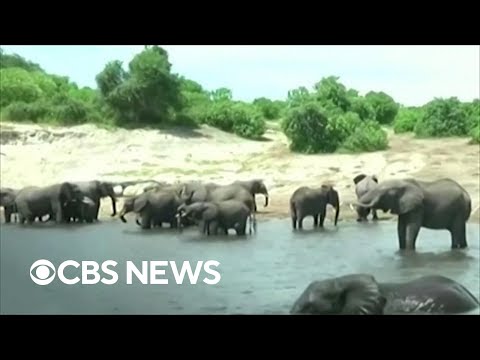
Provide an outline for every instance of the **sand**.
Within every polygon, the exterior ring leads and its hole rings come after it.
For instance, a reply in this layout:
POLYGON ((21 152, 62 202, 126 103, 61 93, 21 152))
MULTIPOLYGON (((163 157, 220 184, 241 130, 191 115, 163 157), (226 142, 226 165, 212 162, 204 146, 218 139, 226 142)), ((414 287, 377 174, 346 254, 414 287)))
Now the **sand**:
MULTIPOLYGON (((288 149, 288 142, 276 123, 270 123, 264 141, 251 141, 205 126, 195 130, 108 130, 89 125, 70 127, 54 127, 26 124, 16 124, 1 122, 0 186, 18 188, 30 185, 41 186, 63 181, 79 181, 97 179, 120 181, 147 179, 170 182, 194 180, 209 181, 226 184, 238 179, 262 178, 269 189, 270 197, 269 207, 263 208, 263 197, 258 198, 260 217, 288 217, 288 200, 293 191, 300 186, 319 186, 324 183, 332 184, 339 191, 341 202, 340 221, 354 220, 356 215, 348 205, 356 200, 352 178, 359 173, 376 174, 380 181, 392 178, 413 177, 424 180, 432 180, 442 177, 450 177, 466 188, 472 198, 473 208, 470 222, 480 222, 479 204, 480 146, 469 144, 468 138, 416 139, 410 134, 396 135, 389 129, 389 149, 385 151, 357 154, 304 155, 291 153, 288 149)), ((111 210, 110 201, 106 198, 102 202, 101 217, 109 217, 111 210)), ((382 220, 396 220, 394 216, 378 212, 382 220)), ((328 209, 327 220, 331 221, 335 211, 328 209)))

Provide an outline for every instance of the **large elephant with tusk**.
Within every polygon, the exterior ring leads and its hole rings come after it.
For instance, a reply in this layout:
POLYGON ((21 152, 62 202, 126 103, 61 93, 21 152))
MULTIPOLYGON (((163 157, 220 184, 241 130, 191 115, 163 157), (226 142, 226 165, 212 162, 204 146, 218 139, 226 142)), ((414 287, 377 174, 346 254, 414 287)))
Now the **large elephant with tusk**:
POLYGON ((433 181, 422 181, 409 178, 407 179, 399 179, 385 180, 359 198, 357 205, 361 207, 378 209, 398 215, 398 223, 397 228, 399 247, 402 250, 409 248, 414 250, 417 238, 421 227, 437 230, 448 230, 451 235, 451 249, 458 248, 462 249, 467 247, 466 230, 466 223, 470 216, 472 208, 470 196, 465 189, 452 179, 446 178, 433 181))

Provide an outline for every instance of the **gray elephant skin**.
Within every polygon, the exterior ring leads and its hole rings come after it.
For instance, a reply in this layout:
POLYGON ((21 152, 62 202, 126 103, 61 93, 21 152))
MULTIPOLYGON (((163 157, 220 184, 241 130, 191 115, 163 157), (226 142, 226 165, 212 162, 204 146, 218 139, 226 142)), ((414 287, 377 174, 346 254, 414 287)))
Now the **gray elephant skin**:
POLYGON ((186 200, 188 198, 190 203, 209 201, 215 201, 238 200, 243 202, 255 213, 257 210, 255 199, 255 194, 263 194, 265 197, 265 202, 264 206, 268 206, 268 191, 263 181, 262 180, 254 179, 255 180, 243 181, 236 181, 227 185, 221 185, 214 183, 210 183, 192 182, 185 184, 181 192, 182 198, 186 200))
POLYGON ((225 235, 228 235, 228 229, 234 229, 239 237, 246 234, 247 223, 249 220, 249 234, 252 234, 252 227, 256 228, 253 212, 243 202, 236 200, 228 200, 217 202, 197 202, 189 205, 185 204, 178 207, 178 215, 182 218, 190 218, 199 223, 199 227, 202 234, 211 235, 217 235, 219 227, 223 229, 225 235))
POLYGON ((305 186, 299 188, 294 191, 289 202, 293 230, 297 228, 297 221, 298 223, 298 228, 303 230, 303 221, 305 217, 312 216, 314 220, 314 227, 323 227, 326 214, 326 209, 328 204, 332 205, 336 210, 334 222, 335 227, 337 224, 340 210, 339 195, 332 185, 322 185, 318 188, 313 188, 305 186))
POLYGON ((172 228, 177 228, 177 221, 176 216, 178 207, 183 203, 182 199, 173 191, 166 191, 160 190, 156 191, 152 190, 143 193, 137 196, 125 199, 124 205, 119 214, 121 221, 126 223, 127 221, 124 216, 128 213, 134 211, 137 215, 136 223, 144 229, 150 229, 155 226, 161 226, 162 223, 169 223, 172 228))
MULTIPOLYGON (((378 178, 374 175, 369 175, 361 174, 356 176, 353 180, 355 187, 355 192, 358 200, 365 194, 369 191, 375 188, 378 184, 378 178)), ((372 209, 358 206, 355 209, 357 213, 358 217, 357 216, 357 221, 367 221, 367 218, 370 212, 372 212, 372 220, 378 220, 376 209, 372 209)))
POLYGON ((451 235, 451 249, 462 249, 467 248, 466 229, 466 223, 470 217, 472 206, 470 197, 466 190, 453 180, 448 178, 441 179, 434 181, 422 181, 411 178, 388 180, 379 183, 377 187, 369 191, 358 200, 358 206, 369 207, 383 210, 398 215, 397 233, 400 249, 415 249, 416 241, 421 227, 437 230, 448 230, 451 235))
POLYGON ((269 197, 268 190, 263 180, 259 179, 255 179, 251 180, 239 180, 232 183, 231 185, 237 185, 242 187, 246 189, 252 196, 254 200, 254 212, 257 212, 257 208, 255 196, 258 194, 264 195, 265 198, 264 207, 268 207, 269 197))
POLYGON ((73 200, 63 205, 63 218, 66 223, 75 222, 80 222, 93 223, 98 210, 97 205, 93 200, 86 196, 84 196, 83 201, 73 200))
POLYGON ((22 225, 26 221, 31 224, 37 216, 41 218, 45 215, 49 215, 58 223, 64 223, 63 210, 64 204, 74 200, 80 202, 88 201, 83 195, 79 188, 74 183, 67 182, 42 187, 26 187, 20 190, 15 198, 15 202, 19 216, 19 221, 22 225))
POLYGON ((4 208, 5 223, 10 223, 11 221, 12 215, 16 213, 15 199, 19 191, 20 190, 6 187, 2 187, 0 190, 0 206, 4 208))
MULTIPOLYGON (((71 210, 78 214, 84 213, 86 210, 88 214, 87 217, 89 219, 93 217, 93 220, 97 221, 99 213, 100 205, 100 200, 106 197, 110 197, 112 204, 112 217, 116 215, 116 198, 114 188, 114 184, 110 182, 101 181, 95 180, 90 181, 80 182, 74 182, 74 184, 78 186, 84 196, 92 200, 95 204, 93 208, 81 209, 82 208, 73 209, 73 204, 71 210)), ((76 203, 80 206, 81 204, 80 202, 76 203)), ((86 218, 81 220, 87 220, 86 218)))
POLYGON ((293 305, 290 314, 331 315, 366 315, 419 314, 457 314, 470 312, 479 308, 480 304, 478 299, 467 289, 456 281, 442 276, 432 275, 419 277, 413 280, 401 283, 385 283, 377 282, 374 276, 367 274, 352 274, 324 280, 311 282, 293 305))

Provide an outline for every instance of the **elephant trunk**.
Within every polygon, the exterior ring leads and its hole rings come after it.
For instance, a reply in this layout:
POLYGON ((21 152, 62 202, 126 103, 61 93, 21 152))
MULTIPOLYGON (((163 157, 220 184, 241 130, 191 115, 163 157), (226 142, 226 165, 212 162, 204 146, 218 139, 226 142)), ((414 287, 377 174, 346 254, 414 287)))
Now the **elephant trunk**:
POLYGON ((269 196, 268 193, 263 194, 265 195, 265 200, 264 207, 267 207, 268 205, 269 200, 269 196))
POLYGON ((125 216, 127 212, 125 208, 125 207, 120 211, 119 216, 120 219, 123 223, 127 223, 127 221, 125 217, 125 216))
POLYGON ((334 225, 337 226, 338 218, 339 218, 340 208, 339 199, 340 198, 336 197, 335 204, 334 206, 336 210, 335 215, 334 221, 334 225))

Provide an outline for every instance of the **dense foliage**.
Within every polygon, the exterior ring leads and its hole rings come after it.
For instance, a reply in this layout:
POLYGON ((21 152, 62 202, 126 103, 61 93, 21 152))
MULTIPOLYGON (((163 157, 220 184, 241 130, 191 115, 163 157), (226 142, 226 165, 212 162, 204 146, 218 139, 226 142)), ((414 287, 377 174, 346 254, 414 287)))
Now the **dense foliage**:
POLYGON ((267 121, 280 121, 281 127, 289 140, 291 150, 306 153, 327 153, 337 151, 357 152, 382 150, 388 147, 387 135, 382 126, 392 126, 396 133, 412 132, 421 137, 456 136, 471 136, 473 141, 479 142, 480 103, 478 99, 469 103, 461 103, 457 98, 435 99, 421 107, 404 107, 397 103, 387 93, 371 91, 363 95, 341 83, 338 77, 332 76, 322 78, 310 89, 302 87, 289 91, 285 101, 273 100, 263 97, 248 102, 236 101, 229 88, 206 89, 200 84, 179 74, 173 73, 167 52, 159 46, 145 46, 144 50, 134 56, 127 65, 117 60, 110 61, 96 77, 97 88, 80 87, 67 77, 48 73, 40 66, 16 54, 6 54, 0 48, 0 109, 2 118, 11 121, 47 122, 65 125, 80 124, 90 122, 112 126, 133 127, 182 125, 191 127, 204 124, 251 139, 260 139, 267 129, 267 121))

